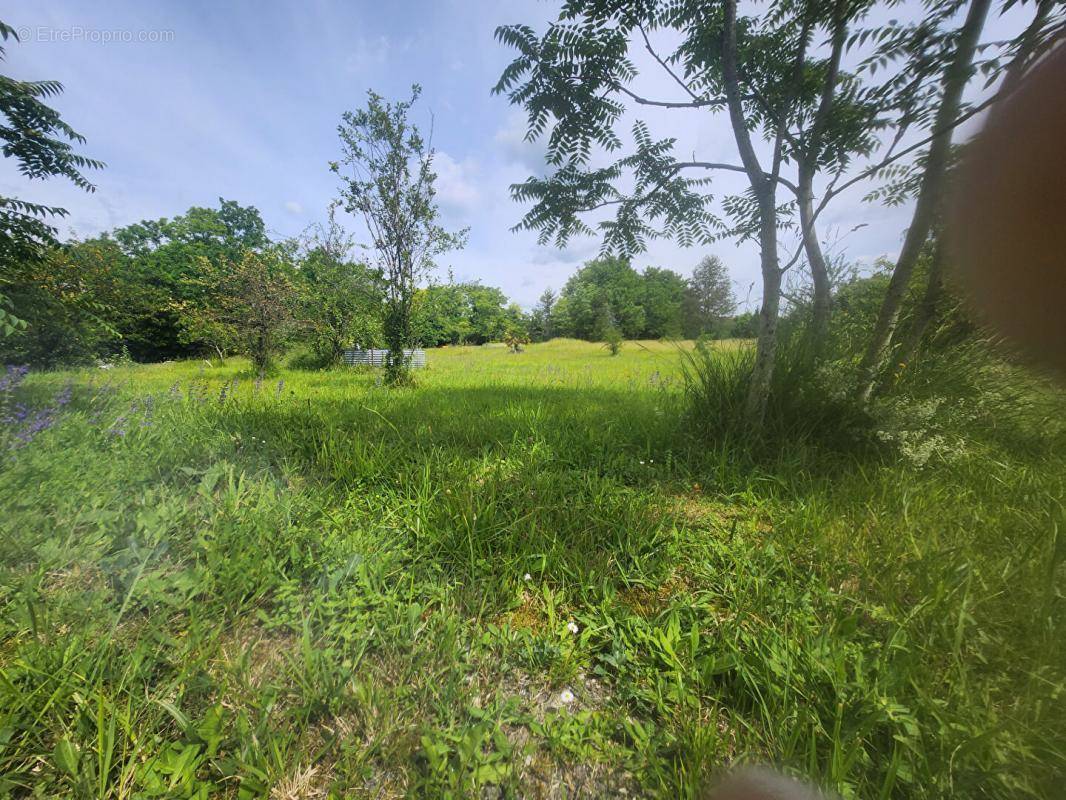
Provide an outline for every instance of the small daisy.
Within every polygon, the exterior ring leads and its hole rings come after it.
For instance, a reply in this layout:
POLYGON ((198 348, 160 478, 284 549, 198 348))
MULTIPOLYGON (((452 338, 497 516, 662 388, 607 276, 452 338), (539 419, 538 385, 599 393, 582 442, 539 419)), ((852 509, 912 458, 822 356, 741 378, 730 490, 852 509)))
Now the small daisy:
POLYGON ((576 634, 580 631, 578 626, 575 622, 571 621, 567 623, 567 630, 572 634, 576 634))
POLYGON ((559 694, 559 701, 564 704, 570 704, 575 701, 575 697, 571 690, 565 689, 559 694))

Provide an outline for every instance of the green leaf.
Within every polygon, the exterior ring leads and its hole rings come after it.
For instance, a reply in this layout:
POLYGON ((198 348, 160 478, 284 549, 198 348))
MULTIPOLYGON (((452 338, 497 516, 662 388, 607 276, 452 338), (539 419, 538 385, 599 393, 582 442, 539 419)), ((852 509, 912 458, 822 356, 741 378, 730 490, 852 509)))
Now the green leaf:
POLYGON ((78 771, 79 753, 73 744, 68 739, 62 738, 56 744, 53 753, 53 762, 57 769, 71 777, 75 777, 78 771))

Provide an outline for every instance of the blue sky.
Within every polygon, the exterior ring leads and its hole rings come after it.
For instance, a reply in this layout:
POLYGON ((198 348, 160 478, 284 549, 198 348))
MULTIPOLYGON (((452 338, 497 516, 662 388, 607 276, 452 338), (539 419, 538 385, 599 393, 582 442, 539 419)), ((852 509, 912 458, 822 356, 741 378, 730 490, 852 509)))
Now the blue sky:
MULTIPOLYGON (((71 213, 63 230, 85 237, 141 219, 178 215, 192 205, 215 205, 219 196, 259 207, 270 231, 292 236, 322 218, 339 184, 326 165, 340 154, 336 128, 343 111, 362 105, 368 87, 395 99, 406 95, 414 81, 425 87, 416 115, 424 127, 433 119, 441 209, 447 225, 471 227, 468 248, 440 260, 460 278, 475 278, 496 286, 527 307, 548 285, 558 290, 568 275, 599 250, 596 240, 576 240, 564 251, 537 246, 534 234, 510 232, 523 210, 509 199, 508 185, 542 169, 541 147, 523 141, 524 117, 490 89, 512 54, 492 38, 496 25, 523 21, 541 31, 558 4, 518 0, 355 2, 71 2, 24 4, 5 19, 23 32, 23 43, 9 43, 5 73, 24 79, 59 79, 67 90, 54 104, 89 141, 81 152, 107 161, 107 168, 91 175, 99 189, 91 196, 59 181, 29 183, 5 159, 0 164, 0 193, 67 207, 71 213), (110 32, 123 32, 135 41, 104 41, 110 32)), ((897 251, 909 211, 864 204, 858 191, 835 204, 823 220, 824 235, 841 237, 850 258, 868 263, 897 251)), ((725 242, 689 250, 661 240, 633 260, 638 269, 652 264, 687 273, 705 253, 717 253, 729 267, 739 298, 758 297, 758 258, 753 246, 725 242)), ((700 112, 668 113, 646 117, 657 135, 678 137, 680 153, 697 152, 706 160, 737 161, 726 119, 700 112)), ((639 85, 650 93, 670 93, 669 79, 650 69, 639 85)), ((717 180, 712 192, 725 193, 743 188, 740 175, 717 180)), ((1011 29, 1011 21, 995 20, 991 34, 1011 29)))

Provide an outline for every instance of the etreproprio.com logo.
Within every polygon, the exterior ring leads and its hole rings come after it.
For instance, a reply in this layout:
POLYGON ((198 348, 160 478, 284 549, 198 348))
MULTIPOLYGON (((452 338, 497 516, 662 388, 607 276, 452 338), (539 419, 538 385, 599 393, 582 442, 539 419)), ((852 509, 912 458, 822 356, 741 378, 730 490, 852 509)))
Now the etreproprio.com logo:
POLYGON ((104 29, 79 26, 62 27, 42 26, 23 26, 16 29, 19 40, 24 41, 69 43, 84 42, 100 44, 123 43, 168 43, 174 41, 175 35, 174 30, 120 29, 104 29))

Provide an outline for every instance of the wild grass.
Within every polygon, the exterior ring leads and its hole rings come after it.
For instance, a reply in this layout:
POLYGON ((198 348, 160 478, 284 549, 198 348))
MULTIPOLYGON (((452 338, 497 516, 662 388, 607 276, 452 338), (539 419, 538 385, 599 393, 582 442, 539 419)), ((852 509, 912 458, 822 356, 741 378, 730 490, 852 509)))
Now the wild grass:
MULTIPOLYGON (((952 416, 967 446, 935 447, 920 464, 890 440, 850 451, 783 424, 778 450, 752 449, 718 420, 694 418, 676 345, 628 342, 616 358, 598 345, 556 340, 513 355, 504 348, 434 349, 414 388, 386 389, 375 371, 284 371, 259 381, 239 359, 220 367, 191 362, 30 376, 6 402, 46 408, 69 384, 72 393, 51 424, 24 442, 5 437, 0 488, 0 794, 94 797, 696 796, 714 773, 735 761, 770 762, 852 797, 1053 797, 1066 769, 1066 647, 1063 635, 1063 438, 1055 417, 1020 412, 1005 435, 986 435, 991 414, 952 416)), ((1062 397, 1016 375, 997 384, 1054 405, 1062 397)), ((715 367, 743 357, 743 344, 727 343, 705 354, 715 367)))

